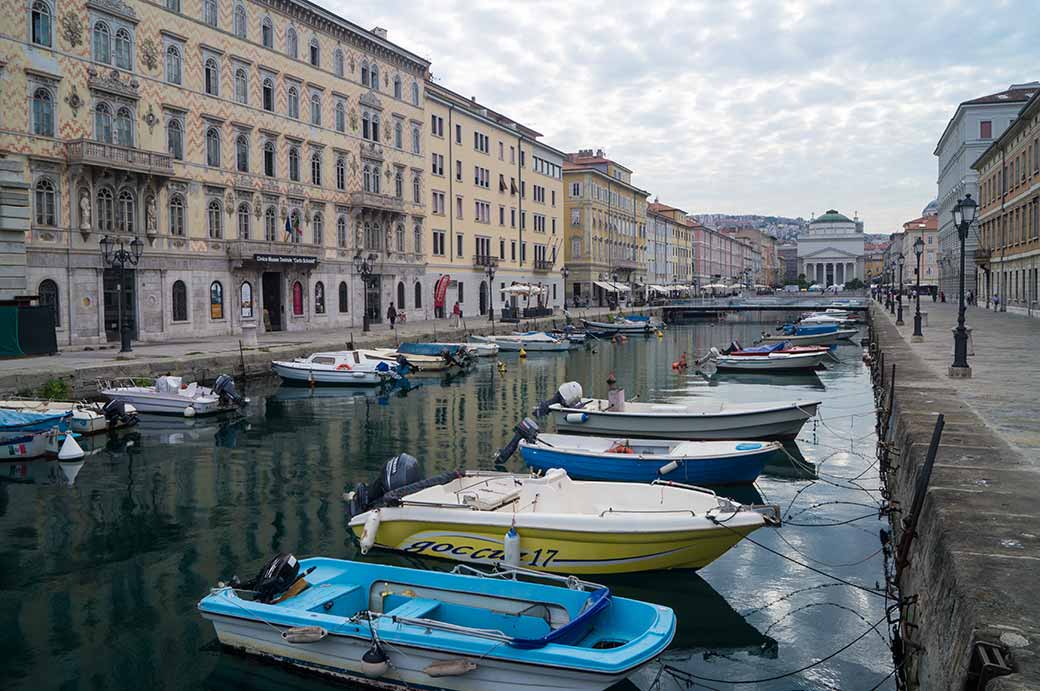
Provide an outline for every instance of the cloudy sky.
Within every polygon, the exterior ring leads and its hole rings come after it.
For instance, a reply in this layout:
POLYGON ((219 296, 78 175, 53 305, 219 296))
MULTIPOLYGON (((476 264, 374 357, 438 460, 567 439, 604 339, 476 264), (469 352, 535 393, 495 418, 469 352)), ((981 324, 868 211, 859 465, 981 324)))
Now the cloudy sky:
POLYGON ((434 80, 542 132, 547 143, 565 151, 598 147, 634 171, 634 182, 665 202, 693 213, 718 212, 807 216, 833 207, 865 219, 867 233, 891 232, 916 215, 936 194, 935 144, 958 102, 1040 77, 1036 38, 1037 0, 958 3, 946 0, 903 0, 898 2, 739 0, 681 1, 518 0, 513 2, 468 2, 459 0, 320 0, 320 4, 365 27, 384 26, 391 40, 431 61, 434 80))

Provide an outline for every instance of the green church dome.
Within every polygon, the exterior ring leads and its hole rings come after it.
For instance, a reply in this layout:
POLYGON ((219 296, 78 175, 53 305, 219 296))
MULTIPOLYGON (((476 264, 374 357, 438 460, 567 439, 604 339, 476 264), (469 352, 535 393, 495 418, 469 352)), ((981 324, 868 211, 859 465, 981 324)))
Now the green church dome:
POLYGON ((852 223, 851 219, 834 209, 828 209, 826 213, 814 219, 811 223, 822 223, 845 222, 852 223))

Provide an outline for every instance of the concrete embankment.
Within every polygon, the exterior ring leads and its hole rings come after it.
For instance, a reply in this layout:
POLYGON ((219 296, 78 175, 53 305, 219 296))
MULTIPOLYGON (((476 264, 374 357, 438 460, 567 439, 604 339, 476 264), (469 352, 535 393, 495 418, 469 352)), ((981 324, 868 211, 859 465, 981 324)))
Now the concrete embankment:
MULTIPOLYGON (((985 387, 996 387, 994 397, 1008 395, 1000 378, 981 376, 977 367, 975 379, 953 383, 939 367, 953 356, 935 356, 936 348, 950 354, 951 338, 948 323, 927 332, 927 345, 910 347, 908 328, 898 329, 892 317, 874 304, 871 316, 877 343, 884 356, 884 405, 888 407, 888 392, 892 392, 887 438, 891 455, 886 480, 895 511, 892 515, 895 543, 906 537, 903 522, 909 518, 918 475, 925 461, 938 414, 945 416, 945 427, 906 563, 898 564, 897 581, 903 601, 901 630, 906 658, 903 666, 912 688, 935 689, 1040 690, 1040 470, 1035 457, 1010 444, 987 410, 977 403, 986 399, 985 387), (983 662, 998 663, 1002 660, 1011 666, 1011 674, 986 679, 983 662)), ((1037 397, 1036 382, 1025 377, 1018 384, 1022 398, 1037 397)))
MULTIPOLYGON (((182 376, 187 381, 210 382, 223 372, 246 378, 269 374, 271 360, 299 357, 315 352, 346 349, 351 339, 355 348, 393 347, 399 341, 464 342, 469 335, 504 334, 517 329, 540 330, 562 327, 566 322, 562 316, 523 320, 522 325, 469 319, 456 329, 446 320, 411 323, 401 326, 396 332, 379 325, 370 332, 353 331, 264 334, 256 346, 241 346, 233 336, 170 344, 136 344, 132 353, 122 356, 116 350, 63 352, 55 356, 0 361, 0 395, 36 396, 47 383, 58 381, 64 383, 68 397, 81 398, 97 395, 96 381, 127 377, 152 378, 167 374, 182 376)), ((608 310, 590 310, 581 315, 590 319, 603 318, 608 310)), ((633 310, 627 314, 659 314, 659 310, 633 310)))

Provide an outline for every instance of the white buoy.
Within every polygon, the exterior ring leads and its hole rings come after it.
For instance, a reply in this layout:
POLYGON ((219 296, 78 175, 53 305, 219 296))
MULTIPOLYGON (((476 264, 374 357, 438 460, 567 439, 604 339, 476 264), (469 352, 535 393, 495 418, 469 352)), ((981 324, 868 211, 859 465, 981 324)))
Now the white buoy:
POLYGON ((661 477, 672 472, 679 468, 679 463, 674 460, 659 468, 658 473, 661 477))
POLYGON ((521 553, 520 550, 520 536, 516 530, 515 526, 511 526, 504 539, 504 561, 508 564, 514 566, 519 566, 521 553))
POLYGON ((185 417, 192 418, 196 415, 196 411, 193 406, 188 406, 184 409, 183 414, 185 417))
POLYGON ((588 413, 569 413, 565 415, 565 422, 572 424, 580 424, 586 422, 588 418, 588 413))
POLYGON ((58 461, 70 461, 82 459, 86 454, 77 442, 71 433, 67 433, 59 451, 58 456, 58 461))
POLYGON ((366 555, 374 544, 379 527, 380 521, 379 509, 371 512, 365 523, 360 541, 360 547, 362 555, 366 555))

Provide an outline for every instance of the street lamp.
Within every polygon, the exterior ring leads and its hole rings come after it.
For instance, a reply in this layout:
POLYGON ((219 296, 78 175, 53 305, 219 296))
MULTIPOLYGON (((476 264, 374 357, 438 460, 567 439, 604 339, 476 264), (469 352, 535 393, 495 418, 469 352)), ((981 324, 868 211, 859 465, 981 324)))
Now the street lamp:
POLYGON ((354 256, 353 261, 355 272, 361 276, 363 287, 363 322, 362 327, 364 332, 370 331, 370 319, 367 294, 370 282, 375 280, 372 274, 373 264, 376 255, 370 254, 367 258, 362 256, 360 249, 354 256))
POLYGON ((565 309, 567 305, 567 280, 569 276, 570 272, 569 268, 565 265, 561 267, 561 275, 563 279, 564 307, 565 309))
POLYGON ((897 325, 904 325, 902 314, 903 273, 903 267, 905 263, 905 256, 901 251, 897 257, 898 271, 897 304, 897 325))
POLYGON ((917 274, 917 305, 916 310, 913 315, 913 334, 909 340, 919 342, 925 339, 925 334, 921 332, 920 327, 920 255, 925 254, 925 238, 919 235, 913 242, 913 252, 917 257, 917 266, 916 270, 917 274))
POLYGON ((119 267, 119 281, 117 286, 118 306, 118 326, 120 334, 121 344, 120 352, 124 353, 131 352, 131 336, 128 321, 125 316, 124 297, 126 282, 126 265, 137 266, 143 251, 143 244, 139 238, 134 237, 129 244, 129 250, 121 238, 116 243, 106 235, 100 241, 100 247, 104 263, 115 268, 119 267))
POLYGON ((489 321, 493 324, 494 321, 493 316, 493 282, 496 271, 496 265, 495 260, 489 257, 485 266, 484 272, 488 279, 488 305, 489 321))
POLYGON ((971 376, 971 370, 967 360, 967 348, 968 334, 965 328, 965 297, 964 293, 965 267, 965 244, 969 229, 975 219, 978 206, 969 193, 964 198, 959 200, 953 210, 954 223, 957 229, 960 243, 959 304, 958 317, 958 323, 954 333, 954 361, 949 370, 949 377, 967 378, 971 376))

